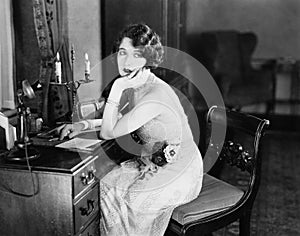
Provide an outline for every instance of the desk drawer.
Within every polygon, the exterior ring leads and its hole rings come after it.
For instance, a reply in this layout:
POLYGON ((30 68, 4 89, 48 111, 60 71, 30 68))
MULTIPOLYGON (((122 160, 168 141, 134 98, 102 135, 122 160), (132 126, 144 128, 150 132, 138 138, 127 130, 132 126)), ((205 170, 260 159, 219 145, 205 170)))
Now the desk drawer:
POLYGON ((99 184, 97 183, 94 187, 81 198, 74 204, 74 213, 75 231, 76 233, 80 231, 85 225, 88 221, 92 219, 95 215, 99 213, 99 184))
POLYGON ((91 162, 87 164, 79 170, 77 171, 73 177, 73 185, 74 183, 73 194, 75 200, 76 196, 93 183, 95 182, 96 178, 95 176, 96 170, 94 161, 91 161, 91 162))

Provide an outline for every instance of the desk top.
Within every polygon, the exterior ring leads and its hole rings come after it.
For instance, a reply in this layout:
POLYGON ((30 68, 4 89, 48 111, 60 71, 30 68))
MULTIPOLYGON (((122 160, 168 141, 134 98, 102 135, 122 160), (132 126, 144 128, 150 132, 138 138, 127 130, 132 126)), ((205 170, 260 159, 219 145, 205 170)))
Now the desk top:
MULTIPOLYGON (((34 146, 40 154, 39 158, 33 160, 29 160, 30 165, 33 171, 44 171, 66 173, 72 173, 83 165, 91 160, 97 156, 106 155, 103 153, 113 145, 113 141, 104 141, 99 147, 95 149, 93 153, 87 153, 75 151, 69 151, 69 150, 52 147, 42 146, 34 146)), ((28 167, 26 161, 22 162, 18 161, 7 161, 4 157, 4 153, 0 157, 0 168, 11 169, 15 169, 28 170, 28 167)))

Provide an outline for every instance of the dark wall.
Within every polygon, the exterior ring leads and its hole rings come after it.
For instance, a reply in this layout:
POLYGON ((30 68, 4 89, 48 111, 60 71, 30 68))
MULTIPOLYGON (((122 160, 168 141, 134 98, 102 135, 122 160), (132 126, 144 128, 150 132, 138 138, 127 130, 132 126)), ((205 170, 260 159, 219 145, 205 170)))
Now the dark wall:
POLYGON ((224 30, 231 29, 243 31, 254 31, 258 37, 258 44, 254 56, 261 58, 292 57, 298 59, 300 58, 300 0, 228 0, 224 1, 220 0, 187 0, 187 34, 194 34, 202 31, 223 29, 224 30))

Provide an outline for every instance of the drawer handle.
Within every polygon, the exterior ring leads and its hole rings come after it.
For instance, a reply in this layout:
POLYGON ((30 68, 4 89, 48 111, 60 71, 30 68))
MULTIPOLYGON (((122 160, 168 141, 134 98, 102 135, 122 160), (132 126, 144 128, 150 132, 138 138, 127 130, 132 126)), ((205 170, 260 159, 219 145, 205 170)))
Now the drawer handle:
POLYGON ((87 207, 80 207, 79 210, 81 211, 81 215, 84 216, 88 216, 93 212, 95 208, 94 204, 94 200, 87 200, 87 207))
POLYGON ((83 185, 88 185, 94 181, 95 179, 95 174, 96 170, 94 169, 90 169, 92 170, 89 170, 87 174, 83 172, 81 175, 81 181, 83 185))

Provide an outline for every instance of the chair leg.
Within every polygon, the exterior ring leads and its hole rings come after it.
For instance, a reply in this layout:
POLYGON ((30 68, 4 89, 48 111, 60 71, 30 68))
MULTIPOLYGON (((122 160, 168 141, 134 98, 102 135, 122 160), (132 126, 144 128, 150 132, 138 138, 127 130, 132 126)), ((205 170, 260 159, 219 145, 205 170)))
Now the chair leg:
POLYGON ((248 212, 246 213, 240 218, 239 223, 239 232, 240 230, 239 235, 242 236, 250 236, 250 226, 251 212, 248 212))

